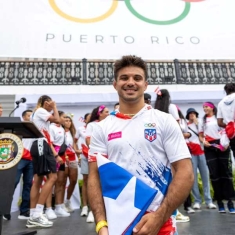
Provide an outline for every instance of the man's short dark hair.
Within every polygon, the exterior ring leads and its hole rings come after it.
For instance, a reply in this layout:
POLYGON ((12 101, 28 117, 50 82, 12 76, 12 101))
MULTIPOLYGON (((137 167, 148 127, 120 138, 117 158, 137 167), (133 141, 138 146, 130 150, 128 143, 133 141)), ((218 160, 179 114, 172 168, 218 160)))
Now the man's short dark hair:
POLYGON ((144 70, 145 78, 146 81, 147 77, 147 65, 145 61, 140 57, 139 57, 132 55, 126 55, 128 56, 124 56, 119 60, 117 60, 114 64, 114 77, 117 81, 118 73, 121 69, 126 67, 133 66, 138 67, 144 70))
POLYGON ((29 110, 25 110, 22 114, 22 118, 23 117, 25 116, 27 112, 32 112, 34 111, 27 109, 29 110))
POLYGON ((114 104, 114 109, 118 104, 119 106, 119 102, 114 104))
POLYGON ((227 83, 224 87, 224 89, 227 95, 228 95, 235 92, 235 83, 227 83))

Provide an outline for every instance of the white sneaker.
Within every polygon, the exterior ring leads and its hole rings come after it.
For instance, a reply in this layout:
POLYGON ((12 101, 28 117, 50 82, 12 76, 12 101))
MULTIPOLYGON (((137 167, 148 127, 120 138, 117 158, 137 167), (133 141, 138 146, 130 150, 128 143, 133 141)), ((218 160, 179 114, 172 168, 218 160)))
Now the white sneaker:
POLYGON ((69 217, 70 215, 70 213, 66 212, 61 206, 59 209, 55 209, 55 213, 57 216, 58 217, 69 217))
POLYGON ((81 216, 87 216, 88 214, 88 206, 84 206, 83 208, 82 206, 81 216))
POLYGON ((52 220, 57 218, 57 216, 52 208, 48 209, 47 208, 45 212, 47 219, 52 220))
POLYGON ((194 211, 191 207, 187 207, 187 210, 186 211, 188 214, 195 213, 195 209, 194 211))
POLYGON ((48 220, 42 213, 40 216, 36 218, 30 217, 30 218, 27 222, 26 227, 28 227, 28 228, 37 226, 40 227, 49 227, 53 226, 53 222, 49 221, 48 220))
POLYGON ((187 216, 185 216, 177 210, 176 221, 177 222, 182 223, 191 221, 189 220, 191 219, 187 216))
POLYGON ((48 220, 46 214, 42 214, 42 218, 43 217, 49 222, 47 223, 51 223, 53 225, 54 222, 48 220))
POLYGON ((94 223, 95 221, 94 222, 94 217, 92 211, 90 211, 87 218, 86 222, 89 223, 94 223))
POLYGON ((64 209, 69 213, 75 212, 74 211, 73 207, 72 209, 71 201, 66 201, 64 204, 64 209))
POLYGON ((199 202, 198 204, 197 202, 193 205, 193 209, 198 210, 200 210, 201 206, 199 202))
POLYGON ((210 209, 216 209, 218 207, 214 204, 212 203, 208 203, 210 204, 207 204, 207 208, 210 209))

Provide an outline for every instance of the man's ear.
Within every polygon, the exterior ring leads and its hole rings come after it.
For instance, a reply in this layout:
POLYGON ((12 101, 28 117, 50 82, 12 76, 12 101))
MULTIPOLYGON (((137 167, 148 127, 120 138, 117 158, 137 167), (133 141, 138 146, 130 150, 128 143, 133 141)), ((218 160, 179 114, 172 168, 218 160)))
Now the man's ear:
POLYGON ((148 81, 145 81, 145 92, 146 90, 148 85, 148 81))
POLYGON ((115 79, 113 82, 113 86, 115 89, 116 91, 116 83, 117 83, 115 79))

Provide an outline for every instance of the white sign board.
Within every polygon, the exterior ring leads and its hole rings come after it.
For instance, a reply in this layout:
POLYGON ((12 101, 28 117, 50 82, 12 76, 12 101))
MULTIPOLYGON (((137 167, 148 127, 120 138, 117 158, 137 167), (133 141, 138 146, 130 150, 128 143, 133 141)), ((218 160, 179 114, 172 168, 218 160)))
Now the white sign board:
POLYGON ((156 60, 189 59, 235 59, 235 16, 234 12, 235 6, 235 0, 125 0, 121 1, 113 0, 9 0, 0 0, 0 57, 46 58, 91 59, 115 59, 125 54, 133 54, 141 56, 146 59, 156 60))

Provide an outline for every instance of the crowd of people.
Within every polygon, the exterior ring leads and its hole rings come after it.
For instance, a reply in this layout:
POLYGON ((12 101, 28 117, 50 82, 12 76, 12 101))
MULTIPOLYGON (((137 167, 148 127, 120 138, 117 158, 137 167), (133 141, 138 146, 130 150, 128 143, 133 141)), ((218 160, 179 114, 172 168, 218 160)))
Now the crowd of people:
MULTIPOLYGON (((184 116, 179 107, 171 102, 170 95, 167 89, 157 89, 154 107, 151 106, 151 95, 145 92, 147 85, 147 68, 145 63, 141 58, 133 56, 125 56, 120 60, 116 61, 114 67, 114 86, 119 96, 119 103, 114 104, 114 109, 110 114, 108 108, 104 105, 100 105, 84 116, 84 125, 76 130, 73 120, 69 115, 57 109, 56 102, 46 95, 40 96, 35 110, 25 110, 22 114, 22 121, 32 121, 45 137, 40 139, 23 139, 24 148, 24 154, 19 164, 15 184, 17 186, 23 174, 23 188, 19 219, 27 219, 26 227, 51 227, 55 218, 60 217, 69 217, 74 210, 70 200, 77 182, 79 164, 83 175, 81 216, 87 216, 87 222, 96 222, 96 231, 101 235, 108 235, 105 207, 102 195, 96 161, 97 152, 102 154, 128 171, 143 181, 160 191, 143 217, 133 230, 133 234, 169 234, 177 234, 173 221, 184 222, 190 221, 189 216, 182 215, 177 208, 183 203, 186 213, 193 213, 197 210, 201 210, 203 200, 200 193, 198 183, 198 172, 201 176, 203 187, 203 195, 207 209, 217 209, 221 213, 225 213, 224 200, 227 200, 227 207, 231 215, 235 213, 234 205, 232 200, 234 196, 233 177, 231 158, 231 151, 235 151, 234 119, 235 115, 235 84, 226 84, 224 88, 227 95, 218 105, 218 113, 216 107, 210 100, 203 103, 204 116, 200 119, 197 110, 193 107, 189 108, 184 116), (221 139, 223 135, 230 140, 230 144, 222 144, 221 139), (65 186, 68 178, 70 182, 65 199, 65 186), (113 139, 107 137, 116 133, 120 134, 113 139), (55 209, 52 208, 52 200, 55 195, 55 209), (210 191, 210 181, 214 192, 213 196, 210 191), (164 179, 164 187, 159 183, 160 179, 164 179), (153 125, 146 128, 146 122, 153 125), (41 188, 45 175, 46 179, 44 184, 41 188)), ((10 219, 10 214, 4 215, 4 219, 10 219)))

